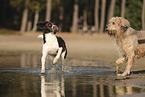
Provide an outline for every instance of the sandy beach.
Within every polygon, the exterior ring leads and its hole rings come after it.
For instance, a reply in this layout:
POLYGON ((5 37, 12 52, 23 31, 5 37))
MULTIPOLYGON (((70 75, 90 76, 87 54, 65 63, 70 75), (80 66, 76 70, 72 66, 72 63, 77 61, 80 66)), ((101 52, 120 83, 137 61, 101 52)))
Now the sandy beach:
MULTIPOLYGON (((62 33, 58 32, 57 35, 58 36, 62 37, 65 41, 68 49, 68 58, 73 58, 77 59, 90 60, 99 61, 101 64, 115 67, 115 61, 118 57, 119 59, 117 48, 114 43, 114 39, 106 34, 97 34, 93 35, 83 34, 85 35, 78 34, 62 33)), ((6 36, 1 35, 0 38, 0 51, 21 52, 21 51, 30 52, 37 52, 41 54, 42 46, 42 40, 37 38, 38 35, 43 33, 39 32, 36 32, 38 33, 28 33, 21 35, 4 35, 6 36)), ((136 60, 133 66, 132 65, 132 70, 140 70, 145 69, 145 59, 143 58, 136 60)), ((125 64, 122 65, 125 66, 125 64)))

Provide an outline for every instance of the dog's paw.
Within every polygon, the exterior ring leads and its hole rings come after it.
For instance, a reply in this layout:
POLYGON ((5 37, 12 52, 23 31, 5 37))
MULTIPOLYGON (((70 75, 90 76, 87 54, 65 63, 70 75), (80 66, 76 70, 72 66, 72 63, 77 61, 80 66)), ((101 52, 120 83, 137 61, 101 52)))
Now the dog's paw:
POLYGON ((45 70, 41 70, 41 74, 45 74, 45 70))
POLYGON ((37 38, 39 39, 43 39, 43 35, 38 35, 37 38))
POLYGON ((52 61, 53 65, 56 64, 59 58, 54 58, 53 63, 52 61))
POLYGON ((121 73, 123 74, 117 74, 117 76, 122 76, 123 77, 129 75, 125 73, 121 73))
POLYGON ((124 76, 126 75, 121 74, 117 74, 118 77, 124 76))
POLYGON ((130 75, 130 71, 126 71, 128 70, 125 71, 121 74, 117 74, 117 76, 129 76, 130 75))
POLYGON ((57 60, 55 58, 52 63, 53 63, 54 66, 57 62, 57 60))

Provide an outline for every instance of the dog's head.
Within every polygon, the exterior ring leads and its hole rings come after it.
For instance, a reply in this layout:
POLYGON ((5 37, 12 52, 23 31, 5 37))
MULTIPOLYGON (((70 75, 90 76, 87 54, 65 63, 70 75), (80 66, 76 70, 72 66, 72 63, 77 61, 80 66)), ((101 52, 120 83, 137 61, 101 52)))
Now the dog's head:
POLYGON ((43 30, 44 33, 54 32, 55 34, 58 30, 58 28, 55 24, 54 26, 54 23, 47 21, 42 22, 44 21, 39 22, 37 23, 37 27, 42 30, 43 30))
POLYGON ((130 27, 130 23, 127 21, 129 20, 127 20, 122 17, 112 17, 110 20, 108 25, 106 25, 106 29, 105 29, 111 37, 113 35, 114 36, 118 36, 126 32, 126 30, 130 27))

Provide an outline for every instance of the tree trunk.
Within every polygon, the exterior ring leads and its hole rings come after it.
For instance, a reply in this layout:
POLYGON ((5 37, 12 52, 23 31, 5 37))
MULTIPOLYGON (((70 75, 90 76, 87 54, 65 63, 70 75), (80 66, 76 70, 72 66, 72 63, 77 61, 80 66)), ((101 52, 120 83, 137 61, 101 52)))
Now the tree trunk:
POLYGON ((37 28, 36 24, 38 23, 39 15, 39 11, 37 9, 35 12, 34 24, 33 27, 32 32, 36 32, 37 28))
POLYGON ((121 17, 124 17, 125 16, 124 11, 125 13, 125 4, 126 0, 122 0, 121 11, 121 17))
POLYGON ((20 32, 23 33, 25 32, 27 23, 28 15, 28 8, 29 0, 25 0, 25 8, 23 12, 22 20, 21 25, 20 32))
POLYGON ((143 0, 142 13, 142 30, 145 30, 145 19, 144 21, 145 15, 145 0, 143 0))
POLYGON ((20 32, 23 33, 25 32, 26 28, 27 21, 28 17, 28 8, 26 6, 23 12, 22 20, 20 32))
POLYGON ((105 16, 105 10, 106 4, 106 0, 102 0, 102 4, 101 13, 101 17, 100 30, 101 34, 102 33, 104 29, 105 16))
POLYGON ((83 14, 83 20, 84 18, 83 25, 83 32, 87 32, 88 31, 87 18, 87 11, 88 10, 84 9, 83 14))
POLYGON ((95 18, 94 16, 95 20, 95 27, 96 31, 99 31, 99 0, 95 0, 95 18))
POLYGON ((73 19, 72 31, 73 33, 77 32, 77 27, 78 19, 78 15, 79 9, 78 0, 75 0, 74 8, 73 19))
POLYGON ((47 0, 47 4, 46 17, 46 21, 50 21, 51 17, 51 0, 47 0))
POLYGON ((63 15, 64 11, 63 4, 63 0, 59 0, 61 1, 60 10, 59 8, 60 13, 59 18, 59 31, 62 32, 62 27, 63 23, 62 25, 63 21, 63 15))
POLYGON ((108 20, 112 17, 114 16, 114 12, 115 4, 115 0, 111 0, 111 2, 110 7, 108 13, 109 11, 108 16, 108 20))
POLYGON ((27 32, 30 32, 32 27, 32 13, 29 13, 29 15, 27 27, 27 32))
POLYGON ((30 32, 31 30, 32 25, 32 21, 29 20, 27 26, 27 32, 30 32))

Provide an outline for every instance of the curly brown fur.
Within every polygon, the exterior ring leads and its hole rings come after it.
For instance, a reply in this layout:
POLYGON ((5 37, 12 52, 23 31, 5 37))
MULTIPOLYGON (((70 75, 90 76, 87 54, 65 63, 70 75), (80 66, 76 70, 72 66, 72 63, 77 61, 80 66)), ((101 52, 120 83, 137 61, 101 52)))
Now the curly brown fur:
POLYGON ((135 59, 135 58, 139 58, 145 56, 145 41, 143 41, 144 39, 143 40, 139 40, 139 39, 142 35, 141 34, 142 32, 141 31, 137 31, 130 27, 130 25, 129 21, 121 17, 112 17, 114 18, 110 19, 109 23, 106 27, 106 30, 110 36, 114 36, 116 41, 116 45, 117 44, 119 48, 119 52, 121 53, 121 57, 117 60, 116 61, 116 66, 117 76, 125 76, 130 74, 130 70, 133 63, 135 59), (125 70, 122 74, 118 74, 119 67, 118 66, 125 61, 127 61, 127 65, 125 70))

